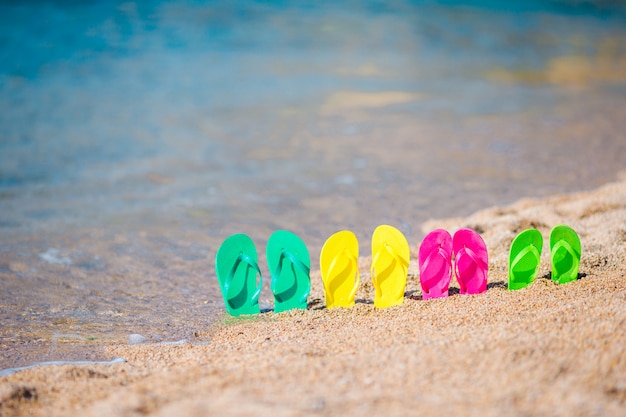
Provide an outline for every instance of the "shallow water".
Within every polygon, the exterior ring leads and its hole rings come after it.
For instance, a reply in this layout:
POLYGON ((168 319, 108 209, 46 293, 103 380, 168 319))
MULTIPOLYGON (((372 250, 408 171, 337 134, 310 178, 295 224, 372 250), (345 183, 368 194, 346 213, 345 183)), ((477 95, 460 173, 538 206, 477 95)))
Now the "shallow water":
MULTIPOLYGON (((626 168, 626 12, 623 6, 606 2, 576 7, 577 2, 510 2, 505 9, 492 2, 354 2, 344 6, 318 2, 304 6, 297 3, 161 2, 80 4, 72 2, 0 4, 0 368, 61 359, 92 360, 110 359, 100 349, 110 343, 126 343, 139 333, 151 343, 184 339, 206 344, 208 326, 224 312, 212 265, 218 245, 231 233, 248 233, 263 253, 267 238, 275 229, 289 229, 302 237, 309 247, 315 270, 322 242, 335 231, 351 228, 360 239, 362 254, 368 255, 369 238, 376 225, 387 222, 401 229, 414 246, 422 236, 421 223, 426 219, 468 214, 482 207, 594 187, 614 179, 626 168)), ((267 287, 262 297, 264 307, 271 303, 267 287)))

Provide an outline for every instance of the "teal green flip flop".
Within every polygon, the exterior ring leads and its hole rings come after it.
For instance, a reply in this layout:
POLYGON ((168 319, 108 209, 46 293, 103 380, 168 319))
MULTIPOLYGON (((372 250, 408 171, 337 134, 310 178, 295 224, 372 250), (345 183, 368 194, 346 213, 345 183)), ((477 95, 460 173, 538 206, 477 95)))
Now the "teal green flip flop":
POLYGON ((575 231, 570 227, 565 225, 558 225, 553 228, 550 235, 551 260, 552 264, 552 279, 560 284, 571 282, 578 278, 579 266, 581 255, 581 246, 579 237, 575 231))
POLYGON ((258 264, 257 252, 253 242, 246 234, 234 234, 227 238, 217 251, 215 264, 217 277, 225 304, 228 313, 235 317, 244 314, 256 314, 260 313, 258 302, 262 285, 262 276, 258 264), (258 285, 256 281, 257 273, 259 277, 258 285))
POLYGON ((274 312, 278 313, 292 309, 306 309, 308 296, 310 292, 310 259, 308 251, 304 243, 297 235, 285 230, 278 230, 271 235, 267 243, 266 254, 271 277, 271 289, 274 296, 274 312))
POLYGON ((509 260, 509 277, 508 288, 511 290, 516 290, 524 288, 534 281, 538 272, 540 261, 540 256, 543 245, 543 239, 541 233, 535 229, 527 229, 516 236, 511 245, 509 260))

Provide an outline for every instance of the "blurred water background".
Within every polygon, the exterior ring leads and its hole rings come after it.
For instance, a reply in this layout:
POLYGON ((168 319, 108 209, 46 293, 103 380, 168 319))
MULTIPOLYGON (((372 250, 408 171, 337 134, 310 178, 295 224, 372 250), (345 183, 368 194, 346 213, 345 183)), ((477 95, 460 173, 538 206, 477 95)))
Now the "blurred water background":
MULTIPOLYGON (((309 247, 315 270, 322 242, 335 231, 351 228, 360 239, 362 255, 368 255, 370 234, 378 224, 389 223, 401 229, 414 247, 423 235, 421 225, 426 219, 464 215, 488 206, 595 187, 615 179, 626 167, 626 5, 611 1, 422 1, 115 2, 31 1, 0 3, 0 368, 58 359, 107 359, 102 346, 132 341, 161 342, 185 339, 198 343, 208 342, 207 328, 224 312, 212 265, 217 247, 230 233, 249 233, 262 255, 269 235, 276 229, 288 229, 300 235, 309 247)), ((266 289, 261 301, 271 303, 271 293, 266 289)))

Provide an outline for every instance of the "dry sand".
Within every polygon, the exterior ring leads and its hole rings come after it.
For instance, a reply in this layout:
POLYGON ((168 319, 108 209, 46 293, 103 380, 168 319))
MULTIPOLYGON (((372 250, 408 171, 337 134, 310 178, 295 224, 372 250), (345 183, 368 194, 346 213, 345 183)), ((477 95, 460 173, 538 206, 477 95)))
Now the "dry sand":
POLYGON ((454 280, 450 298, 422 301, 413 260, 404 305, 380 311, 372 307, 373 290, 368 281, 369 258, 361 259, 362 285, 355 308, 325 310, 319 273, 312 274, 313 288, 310 310, 278 314, 268 313, 245 319, 225 318, 207 332, 211 338, 210 345, 134 345, 109 347, 110 353, 128 361, 117 365, 74 365, 37 367, 0 378, 0 415, 67 416, 153 415, 157 416, 256 415, 455 415, 500 416, 504 415, 625 416, 626 410, 626 181, 606 185, 598 190, 543 200, 524 200, 507 207, 487 209, 466 218, 425 223, 424 232, 442 226, 453 232, 464 225, 482 233, 490 253, 489 291, 481 296, 460 296, 454 280), (537 227, 547 240, 552 225, 567 223, 580 233, 583 249, 579 280, 562 286, 549 281, 549 251, 544 248, 540 277, 527 289, 512 292, 506 289, 508 247, 515 234, 528 227, 537 227))

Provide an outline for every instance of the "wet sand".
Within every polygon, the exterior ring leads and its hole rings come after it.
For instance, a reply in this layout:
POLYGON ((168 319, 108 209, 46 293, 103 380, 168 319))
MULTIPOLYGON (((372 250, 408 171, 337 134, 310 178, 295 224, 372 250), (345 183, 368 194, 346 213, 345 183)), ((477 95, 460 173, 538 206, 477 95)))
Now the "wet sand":
POLYGON ((485 209, 466 218, 429 221, 423 225, 423 232, 443 226, 452 232, 460 227, 471 227, 482 233, 490 254, 489 289, 485 295, 461 296, 453 279, 450 298, 421 301, 416 262, 417 247, 413 247, 406 298, 402 306, 379 311, 372 306, 373 288, 368 282, 369 258, 361 258, 362 286, 356 298, 360 301, 351 309, 325 310, 319 272, 312 273, 312 296, 309 310, 276 315, 270 312, 244 319, 223 318, 197 335, 211 340, 208 344, 153 345, 114 345, 106 348, 111 356, 125 358, 125 363, 110 365, 74 365, 39 367, 0 377, 0 415, 34 416, 235 415, 463 415, 498 416, 505 415, 622 416, 626 411, 626 197, 626 178, 593 191, 538 200, 526 199, 504 207, 485 209), (549 280, 549 253, 544 249, 539 277, 530 287, 516 292, 506 290, 508 247, 515 234, 528 227, 537 227, 547 240, 551 227, 566 222, 579 232, 583 248, 579 280, 561 286, 549 280))

